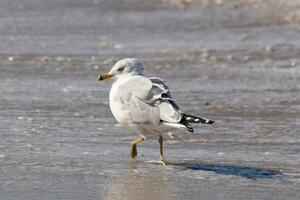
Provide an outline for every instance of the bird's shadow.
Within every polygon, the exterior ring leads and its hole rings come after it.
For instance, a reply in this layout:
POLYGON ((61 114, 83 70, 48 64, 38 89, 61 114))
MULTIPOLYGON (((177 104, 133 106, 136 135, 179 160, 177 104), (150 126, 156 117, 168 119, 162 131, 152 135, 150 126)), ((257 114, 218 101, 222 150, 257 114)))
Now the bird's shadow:
POLYGON ((187 170, 197 170, 210 171, 214 172, 218 174, 233 175, 255 180, 256 179, 280 179, 282 178, 282 174, 280 171, 272 169, 253 167, 242 166, 213 163, 205 163, 195 162, 190 162, 168 163, 171 165, 180 167, 187 170))

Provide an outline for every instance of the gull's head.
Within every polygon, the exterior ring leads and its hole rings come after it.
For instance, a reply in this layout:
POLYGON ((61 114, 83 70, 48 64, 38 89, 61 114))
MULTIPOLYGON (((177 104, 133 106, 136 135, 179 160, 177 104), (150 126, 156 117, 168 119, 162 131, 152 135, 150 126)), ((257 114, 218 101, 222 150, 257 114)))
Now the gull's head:
POLYGON ((126 59, 119 60, 112 68, 108 73, 104 73, 99 76, 98 79, 100 81, 110 78, 112 78, 117 79, 117 78, 126 76, 131 75, 142 75, 144 74, 144 70, 143 65, 138 59, 134 58, 124 58, 126 59))

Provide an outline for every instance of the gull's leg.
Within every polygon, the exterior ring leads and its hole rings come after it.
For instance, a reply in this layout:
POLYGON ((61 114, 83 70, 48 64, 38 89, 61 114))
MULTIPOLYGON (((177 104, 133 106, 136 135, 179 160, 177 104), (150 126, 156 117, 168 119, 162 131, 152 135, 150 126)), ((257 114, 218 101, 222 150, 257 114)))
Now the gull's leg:
POLYGON ((160 149, 160 156, 159 163, 163 164, 161 165, 166 165, 163 154, 163 138, 160 134, 159 136, 159 140, 157 141, 159 141, 160 149))
POLYGON ((160 164, 164 166, 166 166, 166 161, 164 160, 163 151, 163 138, 160 134, 158 140, 160 147, 160 158, 157 162, 157 160, 153 161, 148 161, 151 163, 160 164))
POLYGON ((136 145, 144 140, 145 140, 145 136, 141 135, 139 138, 131 142, 131 146, 130 153, 132 159, 134 159, 137 155, 137 149, 136 145))
POLYGON ((160 159, 158 160, 163 161, 164 161, 163 150, 163 138, 160 134, 159 136, 159 140, 157 141, 159 141, 160 149, 160 159))

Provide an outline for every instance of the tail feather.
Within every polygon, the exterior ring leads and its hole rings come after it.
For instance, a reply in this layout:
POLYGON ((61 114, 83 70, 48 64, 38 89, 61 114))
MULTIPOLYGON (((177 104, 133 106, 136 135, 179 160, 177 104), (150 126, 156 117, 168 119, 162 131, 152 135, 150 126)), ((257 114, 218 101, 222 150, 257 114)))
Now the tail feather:
POLYGON ((214 124, 215 122, 215 121, 204 118, 198 117, 188 114, 183 113, 182 118, 180 122, 182 124, 186 127, 188 131, 193 133, 194 132, 192 126, 188 123, 199 123, 210 124, 214 124))

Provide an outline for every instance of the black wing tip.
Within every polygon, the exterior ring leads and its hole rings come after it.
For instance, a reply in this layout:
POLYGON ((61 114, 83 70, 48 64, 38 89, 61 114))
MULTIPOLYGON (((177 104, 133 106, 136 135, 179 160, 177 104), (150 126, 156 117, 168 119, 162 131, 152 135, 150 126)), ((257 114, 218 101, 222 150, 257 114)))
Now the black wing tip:
POLYGON ((215 124, 215 121, 211 120, 208 120, 206 124, 211 124, 211 125, 215 124))
POLYGON ((198 123, 209 124, 213 125, 211 124, 215 124, 215 121, 209 119, 198 117, 188 114, 185 114, 184 112, 183 116, 183 120, 188 123, 198 123))
POLYGON ((194 133, 194 130, 192 126, 186 122, 182 121, 182 123, 180 124, 182 124, 186 127, 189 132, 194 133))
POLYGON ((187 130, 192 133, 194 133, 194 131, 192 127, 191 126, 187 126, 187 130))

